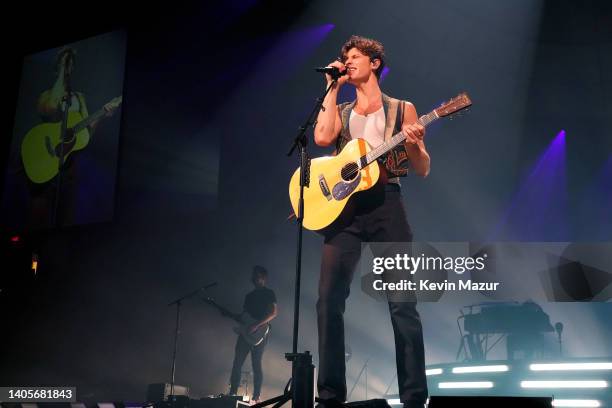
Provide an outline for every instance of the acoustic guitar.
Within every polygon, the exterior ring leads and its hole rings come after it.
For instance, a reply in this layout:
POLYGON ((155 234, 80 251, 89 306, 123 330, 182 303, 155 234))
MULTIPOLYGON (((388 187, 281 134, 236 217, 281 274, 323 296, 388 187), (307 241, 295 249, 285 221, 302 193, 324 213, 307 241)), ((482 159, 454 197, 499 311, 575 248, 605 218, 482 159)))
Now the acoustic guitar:
MULTIPOLYGON (((37 125, 26 134, 21 144, 21 155, 26 174, 31 181, 39 184, 44 183, 54 178, 58 173, 60 163, 61 145, 61 132, 62 122, 44 123, 37 125)), ((68 112, 66 135, 63 142, 64 163, 75 152, 83 149, 88 145, 90 138, 88 126, 105 116, 106 112, 103 108, 85 118, 78 112, 68 112)), ((113 99, 109 102, 114 109, 122 103, 122 96, 113 99)))
MULTIPOLYGON (((340 216, 350 198, 356 193, 369 189, 377 183, 380 175, 380 170, 377 159, 387 153, 405 140, 404 132, 399 132, 389 140, 374 149, 363 139, 359 138, 351 140, 338 155, 322 157, 311 160, 308 186, 304 186, 304 209, 303 226, 310 230, 321 230, 328 226, 340 216)), ((420 117, 417 121, 425 127, 440 118, 449 116, 470 106, 472 102, 466 93, 462 93, 441 105, 427 114, 420 117)), ((289 186, 289 194, 294 213, 298 215, 298 206, 300 186, 300 167, 292 176, 289 186)))

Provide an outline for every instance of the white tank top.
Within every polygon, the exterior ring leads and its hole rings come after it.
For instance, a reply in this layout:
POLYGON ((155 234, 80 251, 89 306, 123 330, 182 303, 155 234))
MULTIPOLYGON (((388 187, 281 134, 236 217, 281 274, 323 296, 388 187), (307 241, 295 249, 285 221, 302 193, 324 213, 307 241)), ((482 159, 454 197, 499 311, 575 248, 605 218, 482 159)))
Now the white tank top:
POLYGON ((375 148, 384 142, 385 118, 385 113, 382 105, 381 108, 375 112, 367 115, 362 115, 357 113, 353 110, 351 110, 349 121, 349 129, 352 139, 360 138, 365 139, 372 148, 375 148))
MULTIPOLYGON (((351 110, 349 121, 349 129, 352 139, 360 138, 365 139, 372 148, 375 148, 384 142, 384 134, 386 122, 384 109, 381 105, 381 108, 375 112, 367 115, 362 115, 357 113, 353 110, 351 110)), ((398 177, 393 177, 388 179, 388 183, 393 183, 399 185, 401 185, 398 177)))

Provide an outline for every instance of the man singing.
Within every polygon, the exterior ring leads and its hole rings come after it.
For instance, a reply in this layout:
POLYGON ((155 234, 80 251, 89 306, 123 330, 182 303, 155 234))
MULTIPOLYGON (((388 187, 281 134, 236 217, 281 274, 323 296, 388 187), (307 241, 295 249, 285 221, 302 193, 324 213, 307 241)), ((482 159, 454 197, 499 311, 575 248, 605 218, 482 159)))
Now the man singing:
MULTIPOLYGON (((351 209, 344 212, 330 232, 325 232, 317 307, 319 339, 319 362, 318 391, 319 397, 330 404, 345 401, 347 394, 344 353, 344 326, 343 315, 355 267, 360 255, 362 242, 412 242, 412 232, 407 221, 400 190, 399 177, 405 176, 410 169, 424 178, 430 171, 430 159, 423 140, 425 129, 417 120, 416 108, 409 102, 397 100, 382 93, 378 83, 384 64, 384 47, 378 41, 354 35, 342 46, 340 59, 329 64, 347 73, 340 77, 323 102, 324 109, 319 113, 315 130, 315 142, 321 146, 335 145, 338 152, 353 138, 364 138, 373 149, 385 141, 385 136, 403 131, 407 140, 386 155, 381 166, 381 181, 370 189, 356 194, 351 200, 351 209), (337 96, 340 88, 347 82, 356 88, 356 101, 337 105, 337 96)), ((425 372, 424 350, 422 328, 415 301, 388 301, 395 340, 397 371, 400 398, 405 408, 423 407, 428 395, 425 372)), ((328 86, 333 79, 326 74, 328 86)))

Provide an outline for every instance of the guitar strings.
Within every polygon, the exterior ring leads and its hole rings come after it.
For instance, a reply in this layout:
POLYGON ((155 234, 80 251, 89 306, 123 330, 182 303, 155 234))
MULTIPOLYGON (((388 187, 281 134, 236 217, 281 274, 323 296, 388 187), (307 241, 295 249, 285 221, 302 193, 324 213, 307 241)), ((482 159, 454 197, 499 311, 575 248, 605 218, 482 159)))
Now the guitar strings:
POLYGON ((357 164, 358 163, 353 162, 346 164, 341 170, 341 176, 345 181, 349 181, 353 179, 357 175, 359 168, 357 164))
MULTIPOLYGON (((371 157, 377 157, 384 151, 386 151, 389 144, 393 146, 404 140, 404 136, 402 132, 399 132, 392 137, 391 141, 384 144, 369 152, 366 156, 369 162, 371 157)), ((359 165, 355 162, 350 162, 343 166, 341 170, 341 176, 343 180, 350 181, 354 179, 359 172, 359 165)), ((421 116, 418 120, 424 127, 438 118, 434 110, 428 114, 421 116)))

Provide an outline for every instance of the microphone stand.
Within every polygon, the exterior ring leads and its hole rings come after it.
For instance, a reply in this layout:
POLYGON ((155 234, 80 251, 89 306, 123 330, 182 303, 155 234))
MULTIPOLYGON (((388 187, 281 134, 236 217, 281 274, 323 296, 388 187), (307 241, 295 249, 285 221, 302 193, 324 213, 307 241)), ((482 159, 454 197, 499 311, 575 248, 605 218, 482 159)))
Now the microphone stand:
POLYGON ((563 355, 562 346, 562 337, 561 337, 563 329, 563 325, 561 322, 557 322, 555 325, 555 331, 557 332, 559 348, 559 355, 561 356, 563 355))
POLYGON ((387 396, 390 389, 394 381, 397 377, 397 372, 395 372, 393 377, 390 382, 389 382, 387 387, 384 392, 383 395, 385 397, 387 396))
POLYGON ((58 227, 58 214, 61 191, 62 177, 65 156, 64 145, 66 138, 69 112, 72 102, 72 92, 70 82, 70 72, 64 72, 64 80, 65 94, 62 99, 62 105, 63 109, 62 116, 62 120, 60 128, 60 134, 58 170, 54 200, 51 224, 52 227, 58 227))
POLYGON ((350 391, 347 397, 347 400, 350 400, 350 398, 360 379, 363 374, 365 374, 365 400, 369 399, 368 398, 368 368, 369 358, 368 358, 363 365, 350 391))
POLYGON ((170 393, 169 397, 172 397, 171 405, 173 408, 176 400, 174 393, 175 378, 177 349, 179 332, 180 312, 182 301, 194 296, 200 292, 216 285, 217 283, 215 282, 199 288, 179 298, 168 304, 168 306, 176 305, 176 321, 175 326, 174 345, 172 361, 171 385, 170 389, 170 393))
POLYGON ((314 127, 316 122, 315 118, 319 111, 326 109, 322 105, 325 98, 331 89, 337 84, 337 80, 342 75, 339 71, 331 74, 333 80, 327 87, 322 97, 317 98, 313 109, 305 122, 300 128, 287 155, 291 156, 296 148, 299 148, 300 170, 300 188, 297 215, 296 213, 297 231, 296 278, 295 283, 292 353, 285 353, 285 359, 292 362, 292 376, 283 394, 277 396, 252 406, 252 408, 260 408, 270 405, 274 408, 278 408, 287 402, 292 401, 292 408, 312 408, 315 402, 314 391, 314 366, 312 362, 312 356, 309 351, 298 353, 299 318, 301 270, 304 202, 303 197, 304 187, 309 187, 310 175, 310 161, 306 149, 308 143, 306 132, 309 127, 314 127))

